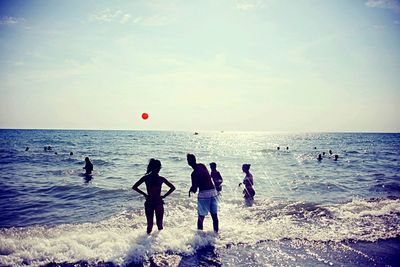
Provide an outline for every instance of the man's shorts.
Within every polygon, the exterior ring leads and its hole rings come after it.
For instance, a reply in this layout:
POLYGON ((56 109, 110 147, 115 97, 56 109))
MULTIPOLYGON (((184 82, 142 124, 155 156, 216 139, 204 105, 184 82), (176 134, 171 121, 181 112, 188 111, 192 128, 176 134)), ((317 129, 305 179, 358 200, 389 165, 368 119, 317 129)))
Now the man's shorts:
POLYGON ((214 197, 198 199, 198 215, 202 216, 206 216, 208 213, 209 212, 212 214, 217 214, 218 208, 218 198, 219 197, 215 196, 214 197))

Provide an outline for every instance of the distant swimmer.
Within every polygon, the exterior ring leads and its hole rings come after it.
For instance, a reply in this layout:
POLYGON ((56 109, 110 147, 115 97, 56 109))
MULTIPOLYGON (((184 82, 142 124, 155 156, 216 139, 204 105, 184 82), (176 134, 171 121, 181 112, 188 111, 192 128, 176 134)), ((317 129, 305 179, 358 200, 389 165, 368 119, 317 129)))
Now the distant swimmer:
POLYGON ((286 150, 289 150, 289 147, 287 145, 286 150))
POLYGON ((45 145, 44 150, 45 151, 47 151, 47 147, 45 145))
POLYGON ((337 161, 339 157, 337 154, 335 154, 334 159, 334 161, 337 161))
POLYGON ((323 152, 322 155, 325 155, 327 153, 323 152))
POLYGON ((71 153, 68 155, 72 156, 73 154, 73 152, 69 152, 71 153))
POLYGON ((329 150, 329 154, 332 155, 333 154, 332 150, 329 150))
POLYGON ((217 164, 214 162, 213 162, 209 164, 211 169, 211 177, 213 180, 215 187, 218 193, 222 191, 222 185, 223 179, 219 171, 217 171, 217 164))
POLYGON ((85 175, 91 175, 93 170, 93 165, 90 160, 89 157, 86 157, 85 160, 85 167, 82 168, 85 169, 85 175))
POLYGON ((278 145, 277 150, 280 150, 280 147, 278 145))
POLYGON ((155 214, 158 230, 163 230, 163 225, 164 205, 163 199, 169 195, 175 190, 175 186, 171 183, 165 178, 159 175, 159 171, 161 170, 161 161, 151 158, 149 162, 145 176, 144 176, 132 186, 132 189, 141 194, 146 198, 145 205, 145 213, 147 221, 147 234, 151 233, 153 226, 153 219, 155 214), (161 197, 161 189, 164 182, 170 189, 161 197), (145 183, 147 191, 147 194, 138 188, 143 183, 145 183))
POLYGON ((52 148, 53 147, 49 146, 47 148, 48 151, 52 150, 52 148))
POLYGON ((59 153, 55 152, 53 153, 56 155, 59 153))
POLYGON ((26 147, 25 151, 28 151, 29 149, 29 147, 26 147))
POLYGON ((317 149, 317 147, 314 147, 314 149, 317 149))
MULTIPOLYGON (((242 171, 246 174, 244 178, 243 183, 245 186, 245 189, 243 190, 244 198, 247 199, 253 199, 255 195, 255 191, 253 187, 254 183, 253 176, 250 172, 250 164, 243 164, 242 167, 242 171)), ((239 187, 242 184, 242 183, 239 183, 239 187)))
POLYGON ((322 156, 323 155, 319 154, 317 160, 320 161, 322 160, 322 156))

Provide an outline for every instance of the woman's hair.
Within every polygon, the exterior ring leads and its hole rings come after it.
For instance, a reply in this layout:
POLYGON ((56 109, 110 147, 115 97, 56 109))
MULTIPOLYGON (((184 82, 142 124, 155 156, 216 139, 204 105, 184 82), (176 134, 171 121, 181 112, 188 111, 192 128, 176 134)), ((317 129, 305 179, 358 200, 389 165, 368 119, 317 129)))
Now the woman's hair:
POLYGON ((243 164, 242 167, 244 170, 249 171, 250 169, 251 164, 243 164))
POLYGON ((161 163, 160 161, 153 158, 151 158, 147 167, 147 171, 146 174, 154 173, 158 174, 161 168, 161 163))

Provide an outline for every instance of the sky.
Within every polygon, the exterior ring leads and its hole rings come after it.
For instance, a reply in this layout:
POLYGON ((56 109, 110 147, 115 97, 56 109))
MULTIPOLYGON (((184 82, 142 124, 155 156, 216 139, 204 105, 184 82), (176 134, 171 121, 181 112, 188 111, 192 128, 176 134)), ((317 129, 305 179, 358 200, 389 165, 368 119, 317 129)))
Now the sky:
POLYGON ((400 132, 400 0, 295 0, 214 0, 194 1, 138 0, 116 1, 0 0, 0 128, 91 129, 221 131, 356 132, 400 132), (143 120, 140 115, 144 112, 149 113, 149 119, 143 120))

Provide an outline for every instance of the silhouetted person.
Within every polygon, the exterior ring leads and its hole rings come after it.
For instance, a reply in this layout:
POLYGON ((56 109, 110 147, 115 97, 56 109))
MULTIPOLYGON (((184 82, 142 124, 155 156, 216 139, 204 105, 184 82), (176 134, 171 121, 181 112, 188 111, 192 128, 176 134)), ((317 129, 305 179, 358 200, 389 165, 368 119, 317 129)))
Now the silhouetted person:
POLYGON ((48 151, 51 151, 52 149, 51 145, 50 147, 49 145, 47 148, 48 151))
POLYGON ((322 156, 323 155, 319 154, 317 160, 320 161, 322 160, 322 156))
POLYGON ((289 147, 287 145, 286 150, 289 150, 289 147))
POLYGON ((317 147, 314 147, 314 149, 317 149, 317 147))
POLYGON ((29 147, 26 147, 25 151, 28 151, 29 149, 29 147))
POLYGON ((218 206, 217 191, 216 191, 210 175, 205 165, 201 163, 196 163, 196 157, 192 154, 187 154, 187 159, 188 165, 192 167, 193 171, 191 174, 191 187, 189 191, 189 198, 191 192, 196 193, 199 189, 198 198, 198 216, 197 227, 199 230, 203 230, 203 222, 206 215, 210 212, 213 222, 213 228, 216 233, 219 229, 219 224, 217 212, 218 212, 218 206))
POLYGON ((277 150, 280 150, 280 147, 278 145, 277 150))
POLYGON ((211 173, 211 177, 213 180, 215 187, 217 191, 218 192, 222 191, 222 185, 223 179, 219 171, 217 171, 217 164, 214 162, 213 162, 208 165, 210 165, 211 173))
POLYGON ((82 168, 85 169, 85 175, 91 175, 93 170, 93 165, 90 160, 89 157, 86 157, 85 160, 85 167, 82 168))
POLYGON ((73 154, 73 152, 69 152, 71 153, 68 155, 72 156, 73 154))
POLYGON ((323 152, 322 155, 325 155, 327 153, 323 152))
POLYGON ((53 153, 56 155, 59 153, 55 152, 53 153))
POLYGON ((153 219, 155 214, 158 230, 163 230, 163 225, 164 205, 163 199, 172 193, 175 189, 174 185, 165 178, 159 175, 159 171, 161 170, 161 161, 154 159, 150 159, 145 176, 144 176, 137 182, 132 186, 132 189, 141 194, 146 198, 145 205, 144 203, 147 222, 147 233, 150 234, 152 230, 153 226, 153 219), (170 189, 161 197, 161 189, 164 182, 170 189), (144 182, 146 186, 147 194, 138 188, 144 182))
POLYGON ((337 161, 339 157, 337 154, 335 154, 334 159, 334 161, 337 161))
POLYGON ((329 154, 332 155, 333 154, 332 150, 329 150, 329 154))
MULTIPOLYGON (((246 174, 244 178, 243 183, 245 186, 245 189, 243 190, 244 198, 253 200, 255 193, 255 191, 253 187, 254 183, 253 176, 250 172, 250 164, 243 164, 242 167, 242 171, 246 174)), ((239 183, 239 187, 242 184, 242 183, 239 183)))
POLYGON ((45 145, 44 150, 45 151, 47 151, 47 147, 45 145))

